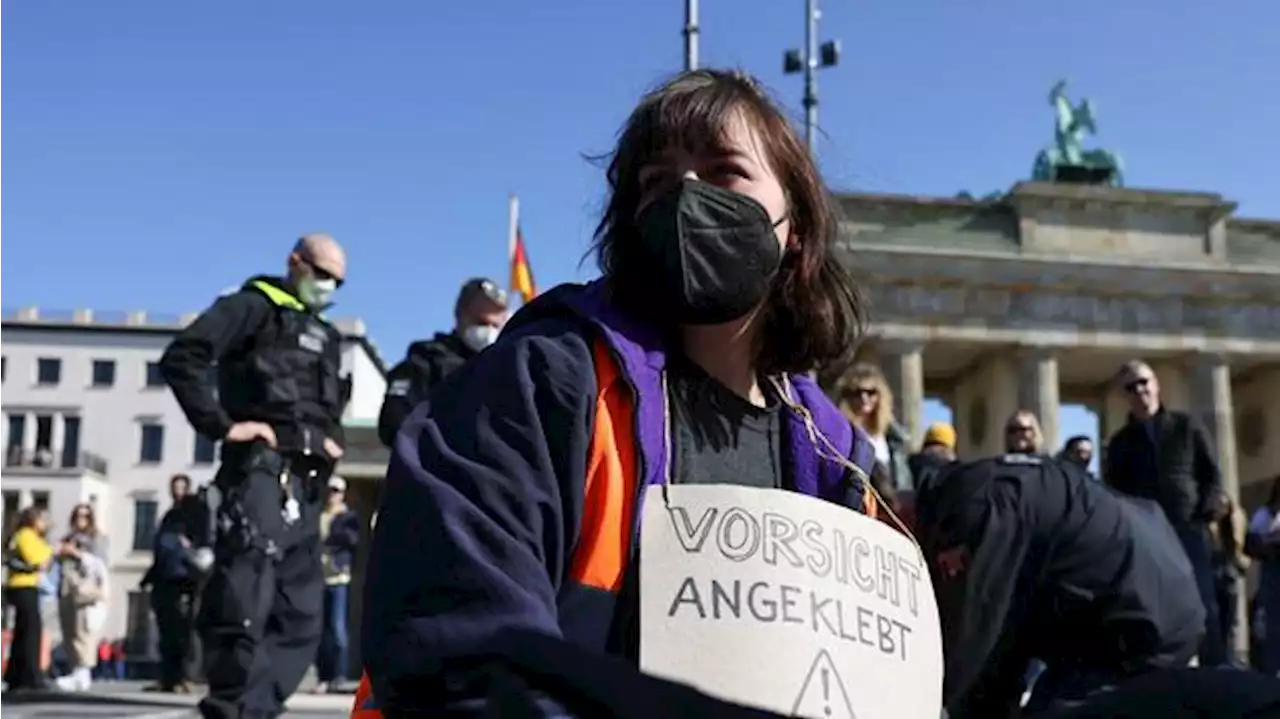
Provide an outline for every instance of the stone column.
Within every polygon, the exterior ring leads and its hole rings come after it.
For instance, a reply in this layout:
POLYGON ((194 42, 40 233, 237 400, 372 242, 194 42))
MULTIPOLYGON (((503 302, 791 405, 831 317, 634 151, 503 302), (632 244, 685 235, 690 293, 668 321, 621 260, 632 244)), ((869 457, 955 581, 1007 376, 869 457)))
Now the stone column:
POLYGON ((62 454, 65 442, 65 415, 61 412, 52 414, 50 451, 53 452, 55 459, 55 465, 60 466, 62 454))
MULTIPOLYGON (((1209 433, 1215 451, 1224 491, 1238 507, 1240 498, 1230 366, 1222 355, 1211 354, 1198 356, 1194 363, 1191 383, 1192 415, 1200 419, 1209 433)), ((1247 592, 1240 591, 1236 607, 1219 607, 1222 612, 1234 611, 1241 629, 1237 632, 1235 646, 1227 648, 1239 659, 1247 658, 1249 649, 1249 617, 1247 609, 1247 592)))
POLYGON ((1028 346, 1020 348, 1018 370, 1018 394, 1020 408, 1035 413, 1040 423, 1044 437, 1043 453, 1054 454, 1059 448, 1059 386, 1057 360, 1052 348, 1028 346))
POLYGON ((1100 478, 1105 479, 1106 456, 1107 446, 1111 437, 1123 428, 1128 421, 1129 406, 1127 397, 1110 382, 1102 386, 1102 398, 1101 409, 1099 413, 1099 440, 1097 450, 1099 461, 1100 478))
POLYGON ((33 412, 27 412, 25 421, 24 434, 22 441, 22 445, 24 452, 24 456, 29 462, 29 458, 33 457, 36 445, 38 431, 37 424, 37 415, 33 412))
POLYGON ((894 394, 894 414, 898 421, 907 430, 912 449, 918 448, 924 428, 923 423, 924 381, 922 354, 923 344, 918 342, 887 340, 878 344, 876 349, 881 368, 885 374, 894 394))
POLYGON ((1240 493, 1236 449, 1233 400, 1230 367, 1221 355, 1204 355, 1197 358, 1194 368, 1192 387, 1192 414, 1200 419, 1209 433, 1212 440, 1222 478, 1224 490, 1233 501, 1238 502, 1240 493))

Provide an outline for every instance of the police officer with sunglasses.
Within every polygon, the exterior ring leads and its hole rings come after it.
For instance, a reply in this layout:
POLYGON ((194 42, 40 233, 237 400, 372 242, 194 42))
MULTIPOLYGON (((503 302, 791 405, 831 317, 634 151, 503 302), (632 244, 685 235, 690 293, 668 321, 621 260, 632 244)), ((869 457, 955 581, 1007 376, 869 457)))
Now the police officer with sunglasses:
POLYGON ((221 464, 212 486, 205 494, 213 562, 202 596, 199 619, 209 691, 199 708, 204 717, 278 716, 282 700, 294 692, 315 656, 321 632, 323 590, 318 525, 327 480, 344 449, 340 417, 350 394, 350 380, 339 376, 341 334, 321 316, 346 278, 346 259, 342 247, 329 235, 311 234, 301 237, 288 254, 286 276, 255 276, 236 291, 220 298, 173 341, 161 360, 161 372, 196 431, 222 444, 221 464), (209 381, 216 367, 216 385, 209 381))

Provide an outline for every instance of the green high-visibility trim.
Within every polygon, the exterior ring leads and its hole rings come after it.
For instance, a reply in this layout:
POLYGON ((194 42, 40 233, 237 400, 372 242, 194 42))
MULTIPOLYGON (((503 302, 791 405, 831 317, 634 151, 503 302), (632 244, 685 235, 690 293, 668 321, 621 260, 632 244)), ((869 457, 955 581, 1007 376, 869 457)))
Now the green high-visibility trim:
POLYGON ((306 311, 307 307, 303 302, 288 292, 280 288, 261 280, 255 280, 249 284, 265 295, 276 305, 299 311, 306 311))

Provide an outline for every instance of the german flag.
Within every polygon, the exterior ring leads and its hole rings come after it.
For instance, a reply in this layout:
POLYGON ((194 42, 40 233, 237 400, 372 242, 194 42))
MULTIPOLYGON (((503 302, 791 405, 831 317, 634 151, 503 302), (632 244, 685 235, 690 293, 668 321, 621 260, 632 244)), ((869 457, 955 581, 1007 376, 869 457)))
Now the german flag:
POLYGON ((510 287, 512 291, 520 294, 524 303, 528 303, 535 297, 537 293, 534 279, 521 232, 517 229, 511 251, 510 287))
POLYGON ((512 292, 519 293, 524 304, 533 300, 537 293, 534 279, 518 220, 518 199, 513 195, 510 199, 510 246, 509 250, 510 258, 510 288, 512 292))

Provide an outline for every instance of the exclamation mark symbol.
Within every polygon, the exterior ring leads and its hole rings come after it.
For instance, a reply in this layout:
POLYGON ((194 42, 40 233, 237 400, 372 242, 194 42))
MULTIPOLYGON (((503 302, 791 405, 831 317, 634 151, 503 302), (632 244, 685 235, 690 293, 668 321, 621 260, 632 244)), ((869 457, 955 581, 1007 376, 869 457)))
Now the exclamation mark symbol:
POLYGON ((823 668, 821 671, 821 677, 823 690, 824 706, 824 712, 825 716, 830 717, 832 714, 832 710, 830 700, 829 673, 827 668, 823 668))

